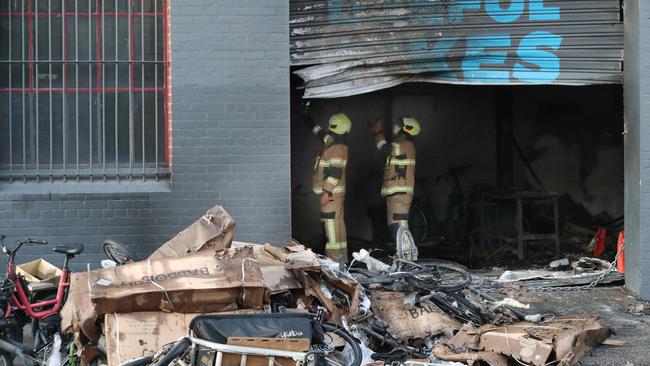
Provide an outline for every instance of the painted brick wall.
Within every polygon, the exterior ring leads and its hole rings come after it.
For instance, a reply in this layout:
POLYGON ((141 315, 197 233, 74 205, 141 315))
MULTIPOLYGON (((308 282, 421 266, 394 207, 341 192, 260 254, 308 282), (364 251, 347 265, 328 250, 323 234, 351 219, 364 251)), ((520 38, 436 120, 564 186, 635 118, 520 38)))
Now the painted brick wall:
MULTIPOLYGON (((73 262, 73 269, 85 268, 87 262, 95 267, 103 256, 99 244, 107 236, 130 244, 143 256, 149 254, 156 246, 170 238, 216 203, 224 205, 237 221, 236 240, 281 243, 290 237, 289 65, 288 0, 251 1, 247 0, 173 0, 171 7, 172 86, 173 102, 172 135, 173 178, 170 192, 146 193, 74 194, 18 194, 0 190, 0 232, 8 236, 7 242, 30 236, 47 239, 53 244, 85 243, 85 253, 73 262)), ((19 262, 43 256, 57 264, 61 262, 60 255, 52 255, 50 247, 30 247, 21 252, 19 262)))
POLYGON ((626 209, 625 213, 626 253, 626 286, 646 299, 650 299, 650 70, 647 66, 650 62, 650 4, 643 0, 631 0, 625 2, 625 82, 624 86, 625 100, 625 199, 626 209))

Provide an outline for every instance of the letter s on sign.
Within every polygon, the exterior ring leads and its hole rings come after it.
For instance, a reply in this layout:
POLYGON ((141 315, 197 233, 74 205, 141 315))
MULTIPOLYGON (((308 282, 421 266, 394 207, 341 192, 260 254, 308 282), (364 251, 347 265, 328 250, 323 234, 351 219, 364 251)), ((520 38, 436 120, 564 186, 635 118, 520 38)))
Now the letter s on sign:
POLYGON ((557 79, 560 73, 560 58, 554 53, 547 51, 538 49, 538 47, 547 47, 553 50, 558 50, 563 40, 561 36, 545 31, 537 31, 529 34, 523 38, 518 47, 517 54, 521 60, 538 66, 538 70, 529 68, 520 63, 516 63, 513 70, 513 77, 526 82, 533 83, 544 83, 553 81, 557 79))

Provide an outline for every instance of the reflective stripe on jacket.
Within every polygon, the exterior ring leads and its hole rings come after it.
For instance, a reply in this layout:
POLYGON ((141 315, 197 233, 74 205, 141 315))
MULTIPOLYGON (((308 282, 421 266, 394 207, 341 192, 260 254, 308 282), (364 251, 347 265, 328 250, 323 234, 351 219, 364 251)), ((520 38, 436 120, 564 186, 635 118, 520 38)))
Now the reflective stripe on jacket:
POLYGON ((335 194, 341 194, 345 193, 346 171, 348 152, 347 144, 335 143, 327 146, 321 155, 317 157, 314 166, 313 182, 312 187, 314 193, 319 195, 326 191, 335 194))
MULTIPOLYGON (((389 153, 386 159, 384 177, 381 192, 382 197, 400 193, 412 195, 414 191, 416 156, 416 150, 413 142, 405 137, 401 137, 391 144, 389 153)), ((376 136, 375 140, 377 148, 381 150, 386 145, 385 138, 381 134, 376 136)))

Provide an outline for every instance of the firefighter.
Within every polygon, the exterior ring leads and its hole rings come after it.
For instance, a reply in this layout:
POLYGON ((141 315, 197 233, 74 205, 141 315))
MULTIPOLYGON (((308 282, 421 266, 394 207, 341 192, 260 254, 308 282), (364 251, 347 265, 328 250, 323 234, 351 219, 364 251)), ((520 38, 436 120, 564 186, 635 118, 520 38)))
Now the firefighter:
POLYGON ((383 122, 379 119, 374 121, 370 130, 375 136, 376 147, 386 158, 383 184, 381 190, 381 196, 386 198, 387 212, 387 220, 391 237, 395 239, 400 226, 408 229, 409 212, 414 192, 416 153, 414 142, 415 137, 420 133, 421 129, 420 123, 413 117, 403 117, 393 128, 393 138, 392 143, 387 143, 383 131, 383 122))
POLYGON ((348 156, 347 137, 350 132, 352 124, 350 119, 344 113, 337 113, 330 117, 328 125, 328 132, 324 131, 320 125, 314 124, 312 131, 324 144, 324 148, 321 154, 317 156, 314 166, 313 185, 313 192, 320 197, 320 217, 325 229, 327 240, 325 250, 328 257, 338 261, 340 256, 347 264, 348 260, 346 227, 344 220, 344 209, 346 170, 348 156))

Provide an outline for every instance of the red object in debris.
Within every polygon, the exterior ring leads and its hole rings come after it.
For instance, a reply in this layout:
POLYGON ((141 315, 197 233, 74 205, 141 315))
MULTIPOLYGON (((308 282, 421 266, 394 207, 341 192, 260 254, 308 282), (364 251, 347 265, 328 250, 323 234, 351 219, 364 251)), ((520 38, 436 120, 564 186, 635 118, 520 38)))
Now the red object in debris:
POLYGON ((617 264, 617 270, 620 274, 625 272, 625 267, 624 248, 623 250, 624 242, 624 231, 620 231, 618 238, 617 247, 617 254, 620 253, 620 255, 617 264))
POLYGON ((597 241, 593 251, 593 256, 596 257, 600 257, 604 251, 605 250, 606 236, 606 229, 604 228, 598 228, 597 232, 594 238, 597 241))

